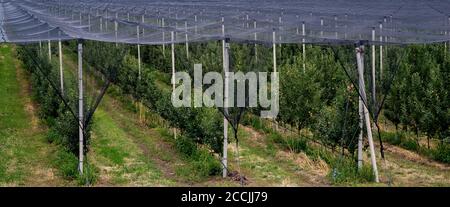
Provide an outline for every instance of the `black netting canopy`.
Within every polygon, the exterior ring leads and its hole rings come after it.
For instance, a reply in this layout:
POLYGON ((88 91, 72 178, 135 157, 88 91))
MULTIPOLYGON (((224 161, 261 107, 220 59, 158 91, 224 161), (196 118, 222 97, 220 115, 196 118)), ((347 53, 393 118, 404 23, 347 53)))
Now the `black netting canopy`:
POLYGON ((34 42, 44 40, 81 39, 138 44, 166 44, 174 42, 198 42, 228 38, 232 41, 240 42, 273 43, 325 43, 340 44, 353 43, 358 40, 368 40, 375 44, 401 44, 441 42, 450 40, 450 1, 446 0, 283 0, 201 0, 194 1, 178 0, 79 0, 1 0, 0 7, 1 32, 0 37, 2 42, 34 42))

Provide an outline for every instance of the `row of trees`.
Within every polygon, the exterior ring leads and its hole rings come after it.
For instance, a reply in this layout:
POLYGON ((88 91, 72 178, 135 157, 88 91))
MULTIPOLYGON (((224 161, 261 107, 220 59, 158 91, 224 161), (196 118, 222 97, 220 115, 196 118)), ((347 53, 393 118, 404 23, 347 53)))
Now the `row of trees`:
MULTIPOLYGON (((182 134, 196 143, 208 145, 213 151, 219 154, 222 154, 223 138, 222 117, 211 108, 187 108, 183 107, 179 108, 174 107, 171 102, 171 91, 163 86, 157 86, 156 83, 155 71, 149 70, 142 70, 139 81, 139 71, 137 59, 128 54, 121 57, 114 57, 122 61, 122 66, 116 72, 116 77, 113 83, 117 85, 121 90, 123 94, 127 94, 142 102, 145 106, 159 114, 163 118, 168 121, 171 126, 181 130, 182 134)), ((117 47, 113 44, 94 42, 89 41, 86 45, 85 53, 87 62, 94 68, 98 68, 98 63, 102 53, 106 51, 112 52, 120 48, 129 51, 130 48, 121 46, 117 47)), ((103 73, 108 73, 105 71, 99 71, 103 73)))
MULTIPOLYGON (((66 87, 63 94, 59 84, 59 71, 56 66, 50 61, 48 56, 45 52, 35 45, 29 45, 27 46, 19 47, 18 52, 19 57, 22 61, 26 69, 31 75, 31 84, 33 88, 33 94, 34 98, 39 104, 39 114, 41 118, 49 126, 50 130, 48 137, 49 142, 55 142, 61 145, 66 149, 76 155, 78 155, 78 139, 79 127, 77 115, 78 111, 77 103, 78 103, 77 87, 66 87)), ((85 136, 84 141, 86 154, 90 141, 90 136, 91 124, 87 124, 87 119, 85 119, 85 136)), ((84 108, 86 114, 91 114, 91 107, 89 106, 84 108)), ((66 82, 66 86, 75 83, 71 82, 66 82)), ((85 96, 85 99, 89 101, 91 99, 85 96)))
POLYGON ((396 129, 400 127, 405 131, 412 130, 418 138, 421 132, 425 133, 428 139, 428 148, 430 138, 438 138, 443 145, 450 136, 450 93, 449 89, 450 79, 450 54, 440 45, 426 46, 416 45, 404 48, 405 52, 405 56, 401 63, 389 94, 388 94, 385 105, 384 115, 395 125, 396 129))
MULTIPOLYGON (((316 46, 307 46, 306 60, 302 60, 301 45, 293 44, 277 46, 277 60, 280 73, 280 113, 277 119, 281 124, 288 124, 295 127, 299 130, 307 129, 313 132, 314 137, 333 147, 342 146, 351 152, 355 150, 359 130, 358 121, 358 89, 352 84, 357 84, 356 61, 353 47, 341 46, 332 47, 316 46), (307 65, 303 71, 303 63, 307 65)), ((411 129, 417 134, 424 132, 428 138, 437 138, 444 142, 449 136, 448 84, 449 76, 449 56, 441 45, 433 45, 421 46, 415 45, 405 47, 389 46, 385 48, 384 68, 382 73, 377 66, 376 86, 377 94, 377 104, 372 100, 371 75, 371 58, 370 53, 366 53, 366 63, 365 78, 368 103, 372 118, 378 118, 380 107, 383 107, 382 114, 396 126, 401 126, 404 130, 411 129)), ((221 62, 221 42, 190 44, 190 55, 188 60, 183 45, 176 45, 176 70, 185 70, 191 72, 193 63, 202 63, 207 71, 222 71, 221 62)), ((272 49, 264 46, 249 44, 231 44, 231 69, 235 71, 272 71, 272 49)), ((167 45, 165 52, 166 59, 162 55, 162 46, 145 47, 143 62, 170 73, 170 51, 167 45)), ((252 111, 258 113, 257 109, 252 111)))

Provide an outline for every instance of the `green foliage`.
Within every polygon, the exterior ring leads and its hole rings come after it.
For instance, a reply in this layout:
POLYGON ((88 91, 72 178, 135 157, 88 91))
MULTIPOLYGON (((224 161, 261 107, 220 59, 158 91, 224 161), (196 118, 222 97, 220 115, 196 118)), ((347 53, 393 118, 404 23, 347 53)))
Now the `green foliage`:
MULTIPOLYGON (((405 56, 401 61, 396 78, 386 99, 384 115, 397 126, 401 124, 405 129, 409 127, 418 135, 420 131, 425 132, 428 138, 437 138, 443 140, 449 136, 450 116, 449 106, 450 95, 448 86, 450 77, 450 60, 449 56, 442 53, 442 47, 436 45, 428 46, 414 45, 404 49, 405 56)), ((412 142, 405 145, 410 149, 417 149, 412 142)), ((399 57, 387 58, 394 59, 399 57)), ((387 53, 393 55, 396 53, 387 53)))
MULTIPOLYGON (((38 47, 34 45, 19 47, 18 52, 20 58, 24 64, 25 68, 30 72, 33 89, 34 98, 39 104, 39 114, 41 119, 45 120, 50 129, 49 135, 47 137, 50 142, 61 144, 68 150, 78 155, 79 135, 79 126, 77 118, 71 113, 58 94, 59 88, 54 89, 52 86, 58 87, 59 79, 58 73, 56 67, 49 60, 47 56, 42 55, 42 51, 40 52, 38 47)), ((66 88, 66 92, 64 96, 68 103, 77 103, 78 96, 73 88, 66 88)), ((90 140, 90 125, 85 126, 85 133, 84 142, 85 146, 84 151, 87 152, 90 140)), ((77 107, 73 106, 73 113, 78 114, 77 107)), ((85 106, 85 115, 89 110, 89 106, 85 106)))
MULTIPOLYGON (((168 121, 170 125, 179 129, 190 139, 196 143, 208 145, 214 152, 221 154, 223 142, 222 125, 222 117, 215 109, 205 108, 184 108, 186 107, 176 108, 172 106, 171 99, 171 91, 159 87, 155 84, 156 80, 156 73, 143 68, 140 73, 141 80, 139 82, 139 69, 137 60, 128 53, 123 56, 105 57, 97 54, 106 49, 117 50, 115 54, 122 54, 121 51, 125 49, 112 49, 113 46, 103 43, 93 42, 89 42, 91 50, 84 52, 91 58, 89 63, 95 68, 104 61, 97 61, 97 59, 112 59, 121 60, 114 68, 116 77, 114 82, 120 89, 124 95, 130 95, 136 99, 142 101, 145 105, 159 114, 163 118, 168 121)), ((110 70, 98 70, 107 77, 110 75, 110 70)), ((161 63, 155 63, 153 59, 150 63, 155 64, 157 66, 161 63)), ((150 46, 145 51, 149 52, 152 47, 150 46)), ((105 68, 106 66, 100 66, 99 68, 105 68)), ((149 61, 144 58, 144 62, 149 61)))
POLYGON ((320 99, 321 93, 319 82, 316 81, 315 76, 317 76, 317 72, 309 69, 304 72, 301 68, 302 62, 298 55, 294 60, 294 64, 285 66, 281 68, 280 83, 280 110, 279 117, 280 121, 284 122, 301 129, 311 125, 313 123, 318 111, 321 107, 322 103, 320 99))
POLYGON ((444 143, 443 145, 442 143, 438 145, 436 149, 432 151, 432 155, 434 159, 445 163, 450 163, 450 145, 444 143))
POLYGON ((78 167, 78 161, 77 157, 73 154, 63 150, 56 152, 55 157, 53 160, 53 166, 55 166, 58 170, 61 176, 67 179, 75 179, 79 176, 78 167))
POLYGON ((187 158, 191 164, 191 165, 187 167, 192 169, 179 169, 178 172, 180 174, 187 177, 191 177, 194 175, 185 174, 194 171, 196 172, 195 176, 197 176, 197 178, 220 174, 222 168, 220 162, 213 156, 206 149, 198 147, 192 140, 182 136, 176 139, 175 142, 177 150, 183 154, 187 158))
POLYGON ((285 140, 285 144, 289 149, 291 151, 297 153, 306 151, 308 147, 307 141, 305 138, 299 137, 289 137, 285 140))
POLYGON ((98 178, 99 170, 92 165, 87 162, 84 163, 84 170, 83 175, 80 175, 78 168, 78 158, 74 154, 64 150, 60 150, 56 152, 52 161, 52 165, 57 169, 59 174, 63 177, 70 180, 76 180, 79 185, 82 185, 95 183, 98 178))
POLYGON ((363 165, 361 169, 358 169, 354 160, 350 159, 341 158, 337 158, 330 163, 331 170, 328 175, 329 179, 335 184, 346 183, 358 183, 373 182, 375 178, 371 167, 367 165, 363 165))

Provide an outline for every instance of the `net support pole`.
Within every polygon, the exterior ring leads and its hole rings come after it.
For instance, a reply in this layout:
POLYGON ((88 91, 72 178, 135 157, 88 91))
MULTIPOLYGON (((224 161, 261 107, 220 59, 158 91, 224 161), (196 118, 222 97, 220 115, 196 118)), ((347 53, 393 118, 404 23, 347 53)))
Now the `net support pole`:
POLYGON ((62 46, 61 39, 59 39, 58 43, 59 59, 59 64, 60 80, 60 85, 61 93, 64 94, 64 82, 63 65, 63 61, 62 46))
POLYGON ((163 42, 162 47, 163 51, 163 55, 165 58, 165 33, 164 29, 165 25, 164 18, 161 19, 161 24, 163 29, 162 34, 162 40, 163 42))
POLYGON ((92 14, 88 13, 88 31, 91 32, 91 15, 92 14))
POLYGON ((321 39, 323 36, 324 31, 323 33, 323 31, 324 21, 322 17, 320 20, 320 25, 321 29, 320 34, 321 39))
MULTIPOLYGON (((371 75, 372 95, 373 106, 375 107, 376 105, 376 47, 375 42, 376 38, 375 31, 375 27, 373 27, 372 30, 372 47, 371 45, 372 53, 372 59, 371 57, 372 63, 372 68, 371 75)), ((367 102, 366 104, 368 104, 367 102)))
POLYGON ((194 30, 195 34, 196 36, 197 34, 197 29, 198 31, 197 24, 197 15, 194 16, 195 28, 195 32, 194 30))
POLYGON ((50 62, 51 60, 51 42, 52 41, 48 40, 48 56, 50 62))
POLYGON ((306 32, 305 29, 305 22, 302 22, 302 37, 303 35, 302 42, 302 47, 303 63, 303 71, 305 74, 306 70, 306 54, 305 39, 306 32))
MULTIPOLYGON (((137 44, 138 62, 138 82, 140 85, 141 81, 141 66, 141 58, 140 41, 140 28, 138 24, 136 28, 137 34, 137 40, 138 44, 137 44)), ((142 122, 142 104, 139 99, 139 121, 142 122)))
MULTIPOLYGON (((380 58, 379 62, 380 60, 380 80, 382 80, 383 74, 383 44, 382 46, 383 38, 383 25, 380 21, 379 30, 380 28, 380 38, 379 36, 380 42, 380 49, 379 54, 380 58)), ((376 102, 374 102, 374 103, 376 107, 376 102)))
MULTIPOLYGON (((225 78, 224 83, 224 109, 225 113, 227 111, 228 103, 229 92, 228 89, 228 83, 229 61, 229 45, 228 41, 225 37, 225 32, 224 19, 222 16, 222 34, 223 38, 222 43, 223 65, 223 69, 225 78)), ((222 161, 223 167, 223 178, 226 178, 228 173, 228 164, 227 160, 228 156, 227 154, 228 148, 228 121, 224 114, 223 121, 223 134, 224 138, 223 145, 223 157, 222 161)))
POLYGON ((108 29, 108 19, 107 21, 108 17, 108 10, 104 11, 106 12, 105 21, 105 30, 107 33, 108 29))
POLYGON ((116 48, 118 45, 118 20, 117 22, 118 17, 118 13, 116 13, 116 18, 114 22, 115 37, 116 48))
MULTIPOLYGON (((360 96, 358 100, 359 110, 359 129, 358 144, 357 163, 358 169, 362 169, 363 161, 363 122, 364 118, 363 109, 363 103, 361 98, 360 96)), ((360 84, 359 87, 361 87, 360 84)))
POLYGON ((257 33, 256 31, 257 27, 257 23, 258 22, 254 21, 254 28, 255 30, 254 35, 255 45, 254 43, 255 58, 256 62, 258 62, 258 57, 257 44, 256 42, 258 38, 257 37, 257 33))
MULTIPOLYGON (((273 72, 276 73, 277 71, 277 63, 276 46, 276 32, 274 28, 272 36, 273 40, 272 38, 273 44, 272 42, 273 50, 273 72)), ((278 132, 278 126, 276 122, 275 117, 273 120, 275 125, 275 128, 278 132)))
MULTIPOLYGON (((141 21, 143 25, 145 22, 145 16, 143 13, 141 21)), ((145 34, 145 28, 142 28, 142 35, 144 38, 145 34)), ((145 12, 146 14, 146 9, 145 12)))
MULTIPOLYGON (((175 38, 174 31, 171 31, 171 57, 172 75, 171 81, 172 83, 172 88, 174 92, 176 87, 175 84, 175 46, 174 41, 175 43, 175 38)), ((174 138, 177 139, 177 132, 175 126, 173 129, 174 138)))
MULTIPOLYGON (((228 105, 228 82, 229 62, 229 44, 230 43, 226 42, 224 52, 225 50, 224 57, 224 65, 225 82, 225 86, 224 91, 225 89, 224 96, 224 110, 228 110, 226 108, 228 105)), ((228 165, 227 161, 228 157, 227 153, 228 149, 228 122, 224 116, 224 123, 223 121, 224 126, 223 131, 224 135, 223 152, 223 177, 226 178, 228 173, 228 165)))
POLYGON ((338 39, 338 30, 337 32, 338 24, 338 18, 335 14, 334 18, 335 26, 335 38, 338 39))
MULTIPOLYGON (((366 104, 363 104, 363 111, 365 123, 367 131, 367 135, 369 144, 370 155, 371 159, 372 168, 375 178, 375 182, 379 182, 378 172, 377 167, 375 154, 373 138, 372 135, 370 119, 367 106, 366 104)), ((364 79, 364 58, 363 60, 364 52, 364 47, 365 46, 361 45, 356 48, 356 52, 358 69, 359 85, 360 85, 359 89, 362 100, 367 100, 366 95, 364 79)), ((367 103, 367 101, 364 102, 367 103)))
POLYGON ((84 135, 83 131, 84 125, 84 116, 83 111, 84 113, 83 104, 84 99, 83 94, 83 80, 82 61, 83 45, 81 40, 78 40, 78 74, 79 94, 79 101, 78 105, 79 109, 78 108, 79 116, 79 167, 79 171, 80 175, 83 175, 84 150, 84 135))
POLYGON ((276 51, 276 33, 274 29, 273 34, 273 72, 277 72, 277 63, 276 58, 277 60, 276 51))
POLYGON ((189 58, 189 45, 188 40, 189 42, 188 37, 188 32, 187 34, 188 30, 187 25, 187 21, 185 21, 185 42, 186 56, 188 60, 189 58))

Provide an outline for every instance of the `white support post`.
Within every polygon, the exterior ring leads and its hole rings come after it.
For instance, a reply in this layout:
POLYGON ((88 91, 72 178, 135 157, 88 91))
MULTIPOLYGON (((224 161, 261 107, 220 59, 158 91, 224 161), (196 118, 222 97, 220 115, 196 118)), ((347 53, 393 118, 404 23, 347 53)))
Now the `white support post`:
MULTIPOLYGON (((140 28, 138 24, 136 29, 137 33, 137 43, 138 61, 138 83, 142 82, 141 81, 141 64, 141 58, 140 41, 140 28)), ((142 104, 139 99, 139 121, 142 122, 142 104)))
MULTIPOLYGON (((174 31, 171 31, 171 53, 172 77, 171 81, 172 83, 172 88, 174 92, 176 87, 175 84, 175 43, 174 45, 175 40, 174 31)), ((177 139, 177 132, 175 127, 173 128, 174 138, 177 139)))
POLYGON ((197 30, 198 32, 197 25, 197 15, 194 16, 195 26, 195 35, 197 35, 197 30))
POLYGON ((334 18, 335 26, 335 38, 338 39, 338 30, 337 32, 338 25, 338 21, 337 23, 338 19, 338 18, 335 14, 334 18))
POLYGON ((60 72, 59 70, 60 74, 60 85, 61 93, 64 94, 64 81, 63 66, 63 62, 62 45, 61 40, 60 38, 58 42, 59 58, 59 66, 60 72))
POLYGON ((83 82, 82 61, 82 56, 83 48, 81 40, 79 40, 78 45, 78 73, 79 93, 79 144, 79 171, 80 175, 83 175, 83 171, 84 153, 84 140, 83 142, 84 136, 84 122, 83 95, 83 82))
POLYGON ((103 32, 103 17, 100 17, 100 32, 103 32))
MULTIPOLYGON (((228 102, 229 91, 228 90, 228 82, 229 62, 229 43, 225 42, 224 54, 223 55, 224 62, 223 63, 225 78, 224 99, 224 110, 227 110, 228 102)), ((228 141, 228 120, 227 120, 224 115, 224 126, 223 131, 224 135, 223 152, 223 166, 224 164, 223 171, 223 178, 227 177, 228 168, 227 161, 228 155, 227 157, 228 141)))
MULTIPOLYGON (((279 42, 280 52, 281 50, 281 46, 282 38, 280 33, 279 38, 279 42)), ((280 15, 279 20, 279 29, 281 29, 282 22, 282 18, 280 15)))
POLYGON ((246 27, 249 28, 249 16, 247 13, 246 18, 246 27))
POLYGON ((371 79, 372 85, 372 98, 374 106, 377 104, 375 104, 376 100, 376 76, 376 47, 375 42, 376 38, 375 33, 375 27, 373 27, 372 30, 372 47, 371 45, 372 51, 372 69, 371 73, 372 75, 371 79))
POLYGON ((51 42, 52 41, 48 40, 48 56, 50 62, 51 60, 51 42))
MULTIPOLYGON (((379 52, 380 60, 380 80, 382 80, 383 74, 383 44, 382 46, 383 38, 383 25, 380 21, 379 29, 380 27, 380 38, 379 36, 380 42, 380 54, 379 52)), ((374 103, 376 103, 375 101, 374 103)))
POLYGON ((323 30, 324 22, 323 18, 320 19, 320 24, 321 28, 320 35, 321 39, 323 36, 323 32, 324 34, 323 30))
MULTIPOLYGON (((276 46, 276 33, 274 28, 273 33, 273 71, 276 76, 277 70, 277 63, 276 46)), ((278 125, 276 121, 275 117, 273 119, 273 123, 275 124, 275 128, 278 132, 278 125)))
POLYGON ((257 33, 256 31, 257 27, 257 23, 255 19, 254 24, 254 30, 255 28, 254 37, 255 42, 254 46, 255 54, 255 59, 257 63, 258 61, 258 56, 257 45, 256 40, 257 42, 257 33))
POLYGON ((163 55, 165 58, 165 33, 164 29, 165 25, 164 18, 162 18, 161 22, 163 30, 162 33, 162 43, 163 41, 162 47, 163 51, 163 55))
MULTIPOLYGON (((145 22, 145 15, 142 15, 142 21, 141 19, 143 25, 145 22)), ((142 35, 144 38, 145 34, 145 28, 142 28, 142 35)), ((146 12, 146 11, 145 10, 145 12, 146 12)))
POLYGON ((118 45, 118 23, 117 21, 118 17, 118 13, 116 13, 116 19, 114 21, 115 38, 116 48, 118 45))
MULTIPOLYGON (((357 153, 358 158, 357 161, 358 169, 362 169, 363 161, 363 130, 363 122, 364 118, 363 107, 363 103, 361 97, 359 97, 359 103, 358 101, 359 107, 359 130, 360 128, 358 139, 358 155, 357 153)), ((361 87, 361 85, 358 86, 361 87)))
POLYGON ((274 29, 273 34, 273 72, 277 72, 276 54, 276 33, 274 29))
MULTIPOLYGON (((375 178, 375 182, 379 182, 378 172, 377 168, 376 159, 373 140, 371 128, 370 117, 369 118, 368 108, 366 104, 363 104, 363 111, 368 139, 372 168, 375 178)), ((361 96, 365 103, 367 103, 367 101, 365 89, 364 76, 363 77, 364 71, 364 62, 363 58, 364 54, 364 46, 360 46, 356 48, 356 52, 358 68, 359 82, 360 88, 359 86, 360 96, 361 96)))
POLYGON ((302 42, 302 47, 303 63, 303 71, 305 74, 306 70, 306 54, 305 39, 306 32, 305 29, 305 23, 303 20, 302 27, 302 37, 303 35, 302 42))
POLYGON ((91 17, 89 12, 88 17, 88 31, 91 32, 91 17))
POLYGON ((138 45, 137 43, 138 60, 138 78, 140 81, 141 75, 141 59, 140 42, 140 28, 138 24, 136 29, 137 33, 137 41, 138 45))
POLYGON ((105 31, 108 32, 108 19, 107 21, 108 17, 108 10, 106 10, 105 21, 105 31))
MULTIPOLYGON (((223 38, 222 43, 223 65, 223 69, 225 78, 224 85, 224 108, 225 112, 227 110, 228 102, 229 91, 228 90, 228 83, 229 61, 229 44, 225 39, 225 32, 224 19, 222 16, 222 36, 223 38)), ((223 166, 223 178, 226 178, 228 173, 227 157, 228 141, 228 121, 224 115, 223 120, 223 134, 224 138, 223 147, 223 158, 222 162, 223 166)))
POLYGON ((185 21, 185 42, 186 56, 188 60, 189 58, 189 45, 188 40, 189 42, 188 38, 188 34, 187 21, 185 21))

